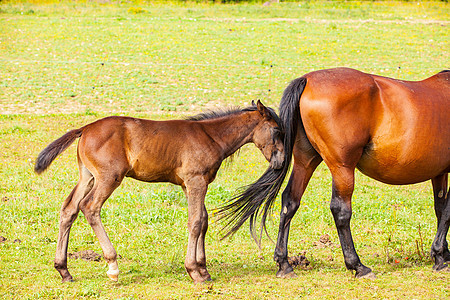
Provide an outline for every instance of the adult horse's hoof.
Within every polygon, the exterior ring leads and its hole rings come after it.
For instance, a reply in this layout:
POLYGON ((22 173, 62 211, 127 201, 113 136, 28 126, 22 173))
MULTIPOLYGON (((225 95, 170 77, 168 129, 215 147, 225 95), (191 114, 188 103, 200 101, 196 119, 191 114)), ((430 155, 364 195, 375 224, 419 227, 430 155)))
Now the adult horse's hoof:
POLYGON ((295 273, 294 271, 287 272, 287 273, 281 270, 280 270, 276 273, 276 277, 279 278, 286 279, 290 278, 294 278, 298 277, 295 273))
POLYGON ((355 278, 361 278, 376 279, 376 277, 374 273, 372 272, 371 268, 369 268, 361 264, 356 268, 355 278))
POLYGON ((372 272, 370 272, 364 275, 358 276, 355 277, 358 278, 372 279, 372 280, 377 278, 375 274, 372 272))
POLYGON ((442 264, 436 265, 436 263, 433 267, 433 270, 437 272, 450 272, 450 268, 448 267, 447 263, 442 264))

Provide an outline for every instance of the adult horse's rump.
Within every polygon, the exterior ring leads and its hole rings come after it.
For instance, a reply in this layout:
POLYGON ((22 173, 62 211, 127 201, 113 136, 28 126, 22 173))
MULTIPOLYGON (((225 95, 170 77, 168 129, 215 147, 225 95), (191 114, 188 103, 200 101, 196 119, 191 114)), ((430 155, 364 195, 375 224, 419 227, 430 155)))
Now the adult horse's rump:
POLYGON ((287 246, 290 222, 299 206, 301 198, 313 173, 323 159, 332 173, 332 196, 330 207, 334 218, 347 268, 356 272, 356 277, 374 277, 372 270, 362 264, 355 250, 350 229, 351 199, 354 188, 354 172, 357 167, 363 174, 385 183, 401 185, 416 183, 432 179, 436 214, 438 223, 437 233, 431 248, 431 254, 435 261, 434 270, 441 270, 448 267, 446 263, 450 261, 450 255, 446 238, 450 223, 450 206, 448 186, 448 173, 450 169, 450 71, 444 71, 422 81, 403 81, 369 74, 346 68, 338 68, 312 72, 292 81, 284 92, 280 105, 280 115, 286 132, 284 141, 286 158, 283 170, 267 170, 265 174, 232 202, 222 209, 222 218, 229 219, 230 233, 235 232, 249 217, 253 235, 256 216, 264 203, 263 216, 264 220, 288 171, 292 155, 294 159, 292 173, 283 194, 278 238, 274 258, 279 266, 278 277, 286 277, 295 274, 287 259, 287 246), (270 186, 264 185, 268 177, 275 178, 270 186))

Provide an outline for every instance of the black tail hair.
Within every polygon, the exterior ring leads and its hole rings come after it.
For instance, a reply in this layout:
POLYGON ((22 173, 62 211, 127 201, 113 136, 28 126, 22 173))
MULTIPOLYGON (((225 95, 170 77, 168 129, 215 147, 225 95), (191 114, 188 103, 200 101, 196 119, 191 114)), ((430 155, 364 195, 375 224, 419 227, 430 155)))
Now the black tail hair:
POLYGON ((280 117, 284 133, 285 160, 282 169, 276 169, 268 168, 265 172, 256 182, 245 187, 243 191, 233 198, 226 204, 219 208, 218 216, 220 220, 225 220, 226 223, 223 229, 226 232, 223 239, 233 234, 250 218, 250 232, 256 243, 260 245, 263 230, 267 233, 265 222, 271 210, 274 201, 278 193, 289 170, 292 158, 293 148, 298 127, 301 120, 299 108, 299 101, 307 82, 306 77, 301 77, 292 81, 284 91, 280 105, 280 117), (256 232, 256 224, 258 215, 263 205, 259 237, 256 232))
POLYGON ((41 151, 36 160, 34 169, 37 174, 41 174, 43 172, 48 168, 55 158, 70 146, 75 140, 81 136, 83 128, 75 129, 68 132, 50 144, 43 150, 41 151))

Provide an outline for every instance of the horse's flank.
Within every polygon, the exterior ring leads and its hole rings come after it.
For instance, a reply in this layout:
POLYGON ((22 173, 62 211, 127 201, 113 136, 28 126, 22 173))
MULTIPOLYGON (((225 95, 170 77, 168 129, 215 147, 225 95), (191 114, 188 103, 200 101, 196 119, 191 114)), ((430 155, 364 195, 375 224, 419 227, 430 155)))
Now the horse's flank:
POLYGON ((342 163, 356 161, 356 167, 365 175, 389 184, 409 184, 425 181, 447 172, 450 164, 450 150, 447 145, 450 140, 450 107, 448 100, 450 93, 450 84, 442 84, 443 80, 448 83, 450 72, 440 73, 422 81, 404 81, 364 73, 351 69, 339 68, 314 72, 304 75, 308 82, 302 95, 300 106, 302 121, 309 140, 315 148, 327 153, 324 157, 326 163, 331 163, 327 157, 332 149, 343 149, 345 153, 359 156, 358 160, 353 160, 341 154, 342 163), (333 134, 325 138, 325 132, 333 134), (335 145, 330 147, 324 144, 335 145))

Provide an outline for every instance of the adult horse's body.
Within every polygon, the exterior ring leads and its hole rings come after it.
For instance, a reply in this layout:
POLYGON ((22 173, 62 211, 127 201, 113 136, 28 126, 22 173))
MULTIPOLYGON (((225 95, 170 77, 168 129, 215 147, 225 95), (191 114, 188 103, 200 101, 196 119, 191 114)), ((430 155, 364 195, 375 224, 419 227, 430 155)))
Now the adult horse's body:
POLYGON ((265 204, 261 226, 262 230, 266 216, 287 173, 293 153, 294 161, 289 182, 282 195, 282 204, 278 237, 274 258, 279 266, 278 277, 287 277, 295 274, 287 259, 287 249, 290 221, 297 210, 302 196, 315 169, 323 160, 331 171, 332 179, 332 196, 330 207, 334 218, 347 269, 354 270, 356 277, 374 277, 372 270, 362 264, 355 250, 350 229, 351 199, 354 188, 354 172, 357 167, 363 174, 385 183, 399 185, 416 183, 432 179, 436 214, 438 223, 437 233, 431 248, 431 254, 435 261, 434 270, 445 269, 450 258, 446 237, 450 222, 450 205, 448 187, 448 173, 450 169, 450 71, 445 71, 422 81, 415 82, 398 80, 364 73, 347 67, 312 72, 292 81, 284 92, 280 105, 280 115, 285 129, 285 164, 282 170, 268 170, 262 177, 222 210, 222 218, 229 218, 230 233, 234 232, 249 218, 253 236, 256 216, 262 204, 265 204), (267 182, 273 183, 268 188, 267 182))
POLYGON ((113 280, 117 280, 119 272, 116 252, 105 231, 100 218, 100 213, 102 205, 120 184, 125 176, 148 182, 169 182, 182 186, 188 200, 188 226, 189 234, 185 268, 195 283, 212 279, 206 268, 205 237, 208 225, 208 217, 204 202, 208 184, 214 180, 222 161, 232 154, 245 144, 251 142, 257 146, 270 163, 270 168, 281 168, 285 156, 278 116, 258 101, 257 105, 241 110, 234 110, 218 113, 206 113, 187 120, 154 121, 125 117, 108 117, 69 132, 53 142, 39 154, 34 168, 37 173, 43 172, 57 156, 79 137, 78 150, 79 182, 62 205, 58 240, 54 267, 59 271, 63 281, 73 281, 67 267, 67 252, 70 229, 80 209, 98 237, 105 259, 109 265, 108 276, 113 280))

